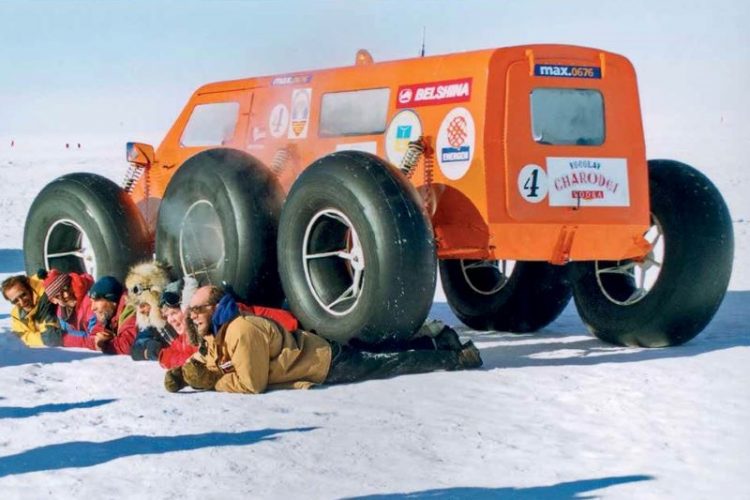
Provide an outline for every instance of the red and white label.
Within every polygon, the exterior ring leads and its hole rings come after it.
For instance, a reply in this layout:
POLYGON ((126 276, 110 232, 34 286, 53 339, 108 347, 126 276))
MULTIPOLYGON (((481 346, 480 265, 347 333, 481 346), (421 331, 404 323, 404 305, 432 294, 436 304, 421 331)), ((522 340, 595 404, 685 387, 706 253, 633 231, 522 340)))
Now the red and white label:
POLYGON ((416 84, 400 86, 397 93, 397 99, 396 108, 403 108, 454 103, 469 101, 471 97, 472 78, 462 78, 464 79, 451 80, 416 84))

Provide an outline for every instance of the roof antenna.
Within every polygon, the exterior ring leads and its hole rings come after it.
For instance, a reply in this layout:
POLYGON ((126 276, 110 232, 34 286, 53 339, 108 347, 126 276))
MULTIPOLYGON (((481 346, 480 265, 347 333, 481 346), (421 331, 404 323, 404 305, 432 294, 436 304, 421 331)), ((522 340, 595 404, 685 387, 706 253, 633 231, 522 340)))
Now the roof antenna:
POLYGON ((425 26, 423 26, 422 41, 421 49, 420 53, 420 57, 424 57, 425 55, 425 38, 426 30, 425 26))

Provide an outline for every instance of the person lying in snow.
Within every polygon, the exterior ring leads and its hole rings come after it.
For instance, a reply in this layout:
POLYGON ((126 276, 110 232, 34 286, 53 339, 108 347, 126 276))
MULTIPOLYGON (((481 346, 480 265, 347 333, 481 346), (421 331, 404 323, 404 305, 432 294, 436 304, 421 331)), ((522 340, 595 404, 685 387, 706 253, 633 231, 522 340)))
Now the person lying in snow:
POLYGON ((128 294, 128 304, 136 310, 137 335, 130 351, 132 359, 136 361, 149 360, 158 360, 161 350, 170 345, 176 335, 173 329, 167 327, 167 322, 161 313, 160 300, 162 294, 170 282, 167 266, 155 261, 149 261, 134 265, 130 270, 125 281, 128 294))
POLYGON ((89 332, 89 347, 107 354, 129 354, 136 335, 135 309, 127 303, 127 296, 121 283, 115 278, 111 276, 104 276, 95 282, 88 293, 93 313, 92 326, 89 332))
POLYGON ((42 270, 40 275, 28 277, 24 275, 11 276, 4 280, 1 285, 3 297, 13 305, 11 312, 11 329, 19 338, 25 344, 30 347, 60 346, 60 334, 54 307, 46 296, 42 279, 46 276, 46 272, 42 270))
MULTIPOLYGON (((327 340, 313 333, 300 330, 289 331, 276 321, 260 316, 242 313, 232 297, 213 286, 199 288, 190 301, 190 318, 202 340, 201 350, 182 366, 168 371, 165 376, 165 388, 173 393, 189 385, 196 389, 258 394, 268 389, 291 388, 308 388, 316 384, 337 384, 392 377, 397 375, 445 370, 478 368, 483 363, 478 350, 470 340, 458 350, 447 348, 438 350, 433 342, 430 348, 373 354, 354 347, 327 340)), ((440 333, 447 337, 453 331, 444 329, 440 333)), ((444 342, 446 347, 453 342, 444 342)))
POLYGON ((172 339, 167 346, 161 349, 158 356, 159 364, 166 369, 170 369, 181 366, 197 351, 200 340, 194 329, 189 329, 187 319, 187 306, 193 293, 197 288, 197 282, 194 277, 187 276, 182 279, 169 284, 162 293, 159 302, 161 313, 167 323, 166 329, 173 332, 165 336, 172 339))
POLYGON ((65 273, 53 268, 48 272, 44 282, 45 292, 50 302, 55 305, 60 336, 59 345, 66 347, 90 347, 94 345, 89 340, 88 332, 92 328, 94 319, 91 307, 91 301, 87 294, 93 283, 93 278, 88 273, 65 273))

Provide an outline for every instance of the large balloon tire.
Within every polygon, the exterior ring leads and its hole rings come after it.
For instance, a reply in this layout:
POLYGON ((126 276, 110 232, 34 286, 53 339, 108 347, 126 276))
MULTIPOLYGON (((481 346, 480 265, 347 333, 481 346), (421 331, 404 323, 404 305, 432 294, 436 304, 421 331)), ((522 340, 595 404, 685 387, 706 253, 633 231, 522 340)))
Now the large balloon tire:
POLYGON ((291 309, 304 327, 330 339, 343 342, 356 338, 372 344, 388 338, 406 339, 422 325, 433 303, 436 276, 435 244, 431 224, 416 190, 394 167, 373 155, 357 152, 339 152, 320 159, 307 168, 293 185, 282 212, 278 248, 281 280, 291 309), (338 256, 318 258, 310 256, 339 251, 338 256), (351 298, 344 297, 351 287, 351 298))
POLYGON ((149 258, 151 254, 151 244, 148 230, 138 209, 128 194, 112 181, 96 174, 86 173, 73 173, 61 177, 46 185, 34 200, 27 217, 24 232, 24 259, 27 273, 34 273, 40 268, 55 268, 67 272, 92 272, 98 277, 109 275, 123 280, 134 263, 149 258))
POLYGON ((607 342, 619 345, 650 347, 659 347, 679 345, 692 339, 703 330, 716 313, 726 292, 731 274, 734 248, 732 222, 726 205, 720 193, 707 177, 692 167, 672 160, 653 160, 648 163, 649 169, 652 224, 658 223, 663 241, 663 260, 658 275, 649 290, 634 296, 638 298, 627 304, 626 297, 636 291, 635 281, 621 274, 614 283, 597 279, 597 266, 603 263, 580 263, 576 265, 578 276, 574 283, 574 297, 580 316, 594 335, 607 342))
POLYGON ((279 216, 283 199, 283 190, 274 175, 262 164, 252 156, 233 150, 224 148, 205 151, 187 160, 171 179, 160 205, 156 233, 156 250, 157 258, 171 264, 176 273, 194 275, 202 284, 229 285, 240 299, 248 303, 275 306, 284 302, 278 275, 275 249, 279 216))
MULTIPOLYGON (((485 273, 496 273, 496 277, 487 276, 487 279, 500 279, 506 281, 495 293, 479 293, 477 286, 473 286, 463 266, 465 261, 452 259, 440 261, 440 273, 442 285, 450 308, 459 319, 470 328, 477 330, 495 330, 516 333, 525 333, 537 331, 554 321, 563 312, 571 297, 571 290, 567 267, 553 265, 542 262, 517 262, 507 277, 493 267, 487 267, 485 273)), ((472 272, 482 271, 481 267, 472 272)))

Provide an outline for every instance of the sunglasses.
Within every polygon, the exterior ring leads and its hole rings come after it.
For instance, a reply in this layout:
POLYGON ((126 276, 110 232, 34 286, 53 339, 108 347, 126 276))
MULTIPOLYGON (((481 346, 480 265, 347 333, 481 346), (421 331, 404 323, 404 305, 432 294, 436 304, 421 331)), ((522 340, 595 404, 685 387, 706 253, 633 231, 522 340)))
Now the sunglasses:
POLYGON ((132 287, 128 289, 129 293, 133 295, 139 295, 144 292, 152 290, 152 287, 148 286, 143 286, 139 284, 137 284, 132 287))
POLYGON ((175 292, 165 292, 160 296, 159 307, 165 307, 175 308, 180 306, 181 302, 181 295, 175 292))
POLYGON ((211 308, 215 306, 215 304, 206 303, 208 304, 204 304, 195 306, 189 306, 188 310, 190 314, 202 314, 209 311, 209 308, 211 308))
POLYGON ((91 291, 89 291, 88 296, 93 300, 103 300, 101 299, 107 300, 111 302, 117 302, 119 299, 111 293, 106 293, 91 291))

